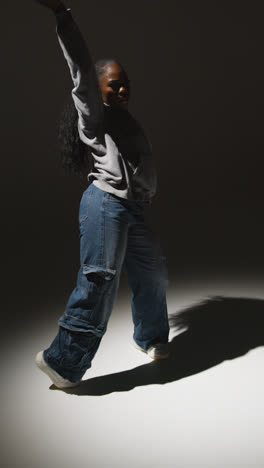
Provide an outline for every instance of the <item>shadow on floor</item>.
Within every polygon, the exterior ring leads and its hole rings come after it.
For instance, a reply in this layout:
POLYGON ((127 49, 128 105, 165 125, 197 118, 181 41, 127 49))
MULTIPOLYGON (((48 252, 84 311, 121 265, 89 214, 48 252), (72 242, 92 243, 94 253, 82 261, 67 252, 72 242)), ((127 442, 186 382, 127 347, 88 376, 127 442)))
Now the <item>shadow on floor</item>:
POLYGON ((91 395, 98 396, 116 392, 128 391, 136 387, 154 384, 162 384, 175 381, 196 374, 214 366, 226 360, 238 357, 259 346, 264 345, 264 301, 256 299, 238 298, 213 297, 205 301, 179 312, 170 318, 171 327, 182 332, 174 337, 170 344, 170 358, 163 361, 153 361, 130 370, 89 379, 82 382, 80 386, 72 389, 63 390, 68 393, 78 395, 91 395))

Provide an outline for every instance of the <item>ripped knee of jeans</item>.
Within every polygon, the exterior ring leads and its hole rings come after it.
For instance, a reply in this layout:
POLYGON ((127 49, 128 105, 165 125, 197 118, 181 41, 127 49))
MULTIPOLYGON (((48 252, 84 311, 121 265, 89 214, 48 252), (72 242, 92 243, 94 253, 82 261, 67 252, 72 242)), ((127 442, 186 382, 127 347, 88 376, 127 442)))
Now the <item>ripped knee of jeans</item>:
POLYGON ((85 297, 98 293, 113 280, 116 274, 116 270, 111 269, 99 266, 83 264, 82 269, 82 282, 81 286, 82 292, 85 297))

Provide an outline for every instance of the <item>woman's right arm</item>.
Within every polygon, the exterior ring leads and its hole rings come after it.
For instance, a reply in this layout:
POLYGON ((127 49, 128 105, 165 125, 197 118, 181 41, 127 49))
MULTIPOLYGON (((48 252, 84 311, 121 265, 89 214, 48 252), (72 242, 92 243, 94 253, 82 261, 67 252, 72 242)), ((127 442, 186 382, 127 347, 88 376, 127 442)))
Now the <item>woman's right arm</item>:
POLYGON ((94 65, 90 56, 90 54, 83 37, 72 17, 70 10, 65 8, 64 4, 57 0, 34 0, 37 2, 51 9, 55 14, 57 22, 57 31, 58 39, 64 55, 69 67, 74 87, 72 91, 72 97, 79 116, 78 122, 80 138, 83 140, 92 139, 96 136, 98 126, 102 123, 104 114, 104 106, 94 65))

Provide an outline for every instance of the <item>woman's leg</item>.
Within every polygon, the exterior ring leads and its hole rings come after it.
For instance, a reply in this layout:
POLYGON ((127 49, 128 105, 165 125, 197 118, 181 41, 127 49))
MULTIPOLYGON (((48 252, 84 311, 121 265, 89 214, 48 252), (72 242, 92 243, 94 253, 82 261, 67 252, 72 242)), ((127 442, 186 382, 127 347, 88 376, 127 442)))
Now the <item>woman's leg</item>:
POLYGON ((80 268, 75 289, 71 293, 64 314, 59 320, 59 332, 48 349, 44 351, 44 359, 53 369, 66 379, 75 382, 81 378, 89 367, 107 327, 108 320, 112 311, 118 288, 119 280, 127 244, 128 220, 128 209, 116 198, 92 185, 84 193, 81 201, 79 214, 80 230, 80 268))
POLYGON ((155 344, 168 342, 169 329, 166 298, 166 290, 168 283, 168 276, 164 257, 160 246, 151 229, 145 225, 143 217, 129 226, 127 249, 124 264, 124 269, 127 273, 129 282, 132 292, 131 303, 134 326, 134 341, 145 351, 155 344))

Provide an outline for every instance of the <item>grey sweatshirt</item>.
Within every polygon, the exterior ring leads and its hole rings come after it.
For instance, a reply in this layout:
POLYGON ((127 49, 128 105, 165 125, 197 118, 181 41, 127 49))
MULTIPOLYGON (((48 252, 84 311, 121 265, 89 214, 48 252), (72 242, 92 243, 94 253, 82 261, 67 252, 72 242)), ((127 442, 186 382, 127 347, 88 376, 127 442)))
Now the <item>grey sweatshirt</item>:
POLYGON ((112 107, 107 105, 103 102, 96 72, 84 39, 72 17, 69 9, 56 14, 58 39, 64 55, 69 67, 73 83, 72 96, 78 115, 78 129, 80 138, 90 149, 93 159, 93 169, 88 175, 88 180, 101 189, 122 198, 150 202, 156 191, 156 173, 153 163, 151 148, 150 144, 139 124, 127 110, 112 107))

